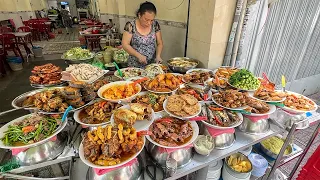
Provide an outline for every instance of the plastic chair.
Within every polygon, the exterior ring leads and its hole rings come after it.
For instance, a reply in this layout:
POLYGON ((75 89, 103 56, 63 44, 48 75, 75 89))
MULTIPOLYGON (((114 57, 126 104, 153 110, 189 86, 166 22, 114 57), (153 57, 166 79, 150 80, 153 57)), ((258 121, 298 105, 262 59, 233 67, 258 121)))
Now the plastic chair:
POLYGON ((4 43, 4 39, 3 35, 0 35, 0 46, 1 44, 0 53, 0 74, 4 75, 6 74, 5 67, 5 61, 6 63, 5 58, 4 43))
POLYGON ((0 33, 3 33, 12 32, 12 29, 6 26, 2 27, 0 27, 0 33))
POLYGON ((320 146, 318 146, 318 148, 316 150, 308 160, 304 167, 303 167, 298 175, 297 180, 316 180, 320 179, 320 146))
MULTIPOLYGON (((24 26, 20 27, 17 29, 19 33, 20 32, 31 32, 31 28, 27 26, 24 26)), ((32 32, 31 35, 26 36, 24 40, 26 41, 24 42, 30 43, 33 47, 32 40, 32 32)))
POLYGON ((20 49, 18 45, 18 41, 15 35, 11 34, 3 34, 4 44, 3 42, 4 46, 4 52, 6 56, 7 52, 8 51, 12 51, 14 52, 16 56, 20 56, 23 60, 24 62, 24 59, 20 49))

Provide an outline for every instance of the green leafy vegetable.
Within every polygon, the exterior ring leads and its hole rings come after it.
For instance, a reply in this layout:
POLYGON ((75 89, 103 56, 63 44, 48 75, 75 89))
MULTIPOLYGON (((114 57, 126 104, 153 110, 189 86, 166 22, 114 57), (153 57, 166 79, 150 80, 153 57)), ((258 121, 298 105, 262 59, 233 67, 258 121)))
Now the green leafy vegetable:
POLYGON ((116 63, 126 63, 128 59, 129 55, 124 49, 122 49, 114 51, 114 53, 113 58, 116 63))
POLYGON ((64 58, 70 60, 78 60, 87 59, 93 57, 93 55, 89 50, 80 48, 81 47, 77 47, 73 48, 69 50, 65 53, 64 54, 64 58))
POLYGON ((236 72, 232 75, 231 76, 229 80, 229 83, 233 86, 240 89, 248 90, 252 90, 257 89, 260 85, 260 81, 249 71, 245 69, 242 69, 237 72, 236 72))

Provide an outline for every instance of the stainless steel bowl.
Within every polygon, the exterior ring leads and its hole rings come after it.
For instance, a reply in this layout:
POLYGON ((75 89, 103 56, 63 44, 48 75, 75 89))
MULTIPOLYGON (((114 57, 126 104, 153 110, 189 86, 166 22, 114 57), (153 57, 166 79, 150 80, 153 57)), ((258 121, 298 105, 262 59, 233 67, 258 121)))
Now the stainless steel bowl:
POLYGON ((199 61, 197 60, 186 57, 174 57, 176 58, 172 58, 167 62, 168 66, 173 72, 178 73, 184 73, 182 74, 186 73, 189 70, 197 67, 199 63, 199 61), (198 63, 194 66, 186 67, 183 67, 173 66, 169 63, 175 60, 184 60, 193 62, 198 63))
POLYGON ((244 116, 243 119, 243 120, 242 124, 237 128, 241 131, 250 134, 263 134, 268 132, 270 128, 270 125, 268 119, 263 119, 256 122, 254 122, 244 116))
POLYGON ((63 131, 65 132, 62 132, 57 135, 57 139, 54 141, 49 141, 45 143, 38 146, 32 147, 28 149, 17 154, 16 157, 21 161, 20 165, 32 165, 46 161, 54 159, 60 155, 61 154, 62 154, 65 147, 66 146, 68 137, 67 132, 63 131))
POLYGON ((135 163, 129 166, 119 168, 102 175, 98 175, 94 172, 93 168, 89 168, 86 175, 86 180, 107 180, 105 179, 112 180, 138 180, 142 178, 142 168, 143 164, 140 156, 138 156, 138 161, 135 163))
MULTIPOLYGON (((177 162, 177 167, 180 168, 181 168, 188 164, 191 160, 193 156, 192 149, 192 148, 187 149, 183 148, 181 149, 179 149, 171 153, 170 152, 170 157, 176 160, 177 162)), ((167 158, 168 158, 168 154, 169 153, 160 151, 160 148, 162 147, 159 147, 151 143, 148 143, 147 149, 153 159, 163 167, 165 167, 167 158)))
MULTIPOLYGON (((260 147, 261 151, 270 157, 274 159, 276 159, 278 155, 279 154, 276 154, 271 151, 265 147, 260 143, 260 147)), ((293 148, 292 145, 288 145, 288 147, 287 147, 289 150, 289 154, 285 155, 283 155, 283 157, 287 157, 291 155, 290 154, 293 152, 293 148)))
MULTIPOLYGON (((233 134, 225 133, 220 135, 219 135, 215 137, 213 137, 213 138, 215 149, 225 149, 231 147, 234 143, 236 138, 234 132, 233 134)), ((210 135, 210 134, 207 130, 207 128, 204 128, 204 135, 210 135)))

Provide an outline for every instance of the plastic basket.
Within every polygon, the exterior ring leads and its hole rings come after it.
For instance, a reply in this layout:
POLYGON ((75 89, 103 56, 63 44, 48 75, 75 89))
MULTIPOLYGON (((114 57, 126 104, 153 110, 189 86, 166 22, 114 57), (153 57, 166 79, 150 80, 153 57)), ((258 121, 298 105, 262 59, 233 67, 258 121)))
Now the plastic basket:
POLYGON ((22 63, 18 63, 8 62, 8 63, 10 67, 13 71, 19 71, 23 69, 22 63))
POLYGON ((42 49, 41 47, 33 47, 33 50, 32 48, 35 57, 42 57, 43 56, 42 49))

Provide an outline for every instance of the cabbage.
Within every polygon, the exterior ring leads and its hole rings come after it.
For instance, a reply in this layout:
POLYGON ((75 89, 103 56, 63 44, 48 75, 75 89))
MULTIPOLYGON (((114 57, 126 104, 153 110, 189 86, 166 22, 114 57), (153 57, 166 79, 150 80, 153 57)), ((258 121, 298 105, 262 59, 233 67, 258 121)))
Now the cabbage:
POLYGON ((64 53, 64 58, 70 60, 75 60, 88 59, 92 57, 92 53, 89 50, 80 48, 81 47, 77 47, 73 48, 64 53))

